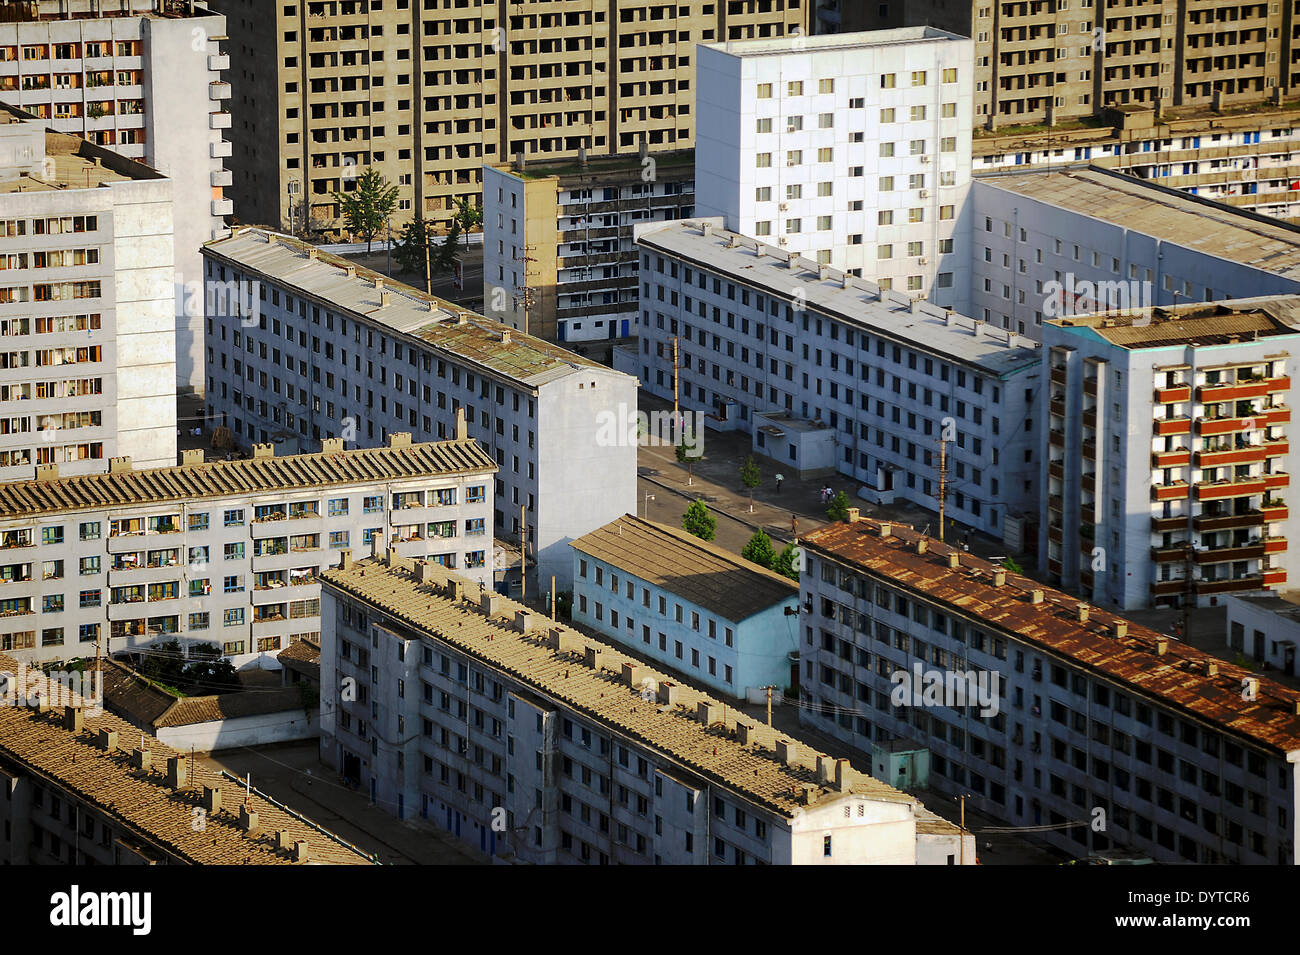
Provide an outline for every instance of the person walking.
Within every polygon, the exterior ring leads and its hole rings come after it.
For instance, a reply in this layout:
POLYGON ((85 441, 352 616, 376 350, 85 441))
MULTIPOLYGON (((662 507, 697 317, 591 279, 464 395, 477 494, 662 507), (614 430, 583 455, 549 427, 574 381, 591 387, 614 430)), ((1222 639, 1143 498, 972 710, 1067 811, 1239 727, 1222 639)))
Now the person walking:
POLYGON ((791 535, 797 535, 798 531, 798 521, 796 515, 792 514, 791 517, 791 535))
POLYGON ((779 494, 781 489, 781 485, 784 479, 782 474, 777 473, 774 478, 776 490, 776 493, 779 494))

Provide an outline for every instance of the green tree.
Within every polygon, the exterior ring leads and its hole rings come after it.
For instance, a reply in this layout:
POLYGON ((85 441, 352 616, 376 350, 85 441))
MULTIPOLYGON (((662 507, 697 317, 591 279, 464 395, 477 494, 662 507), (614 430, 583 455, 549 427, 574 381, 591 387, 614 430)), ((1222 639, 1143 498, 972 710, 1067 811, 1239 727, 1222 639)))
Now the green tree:
POLYGON ((703 501, 697 500, 691 502, 684 515, 682 521, 683 530, 705 541, 711 541, 715 539, 717 521, 703 501))
POLYGON ((139 673, 149 679, 168 686, 175 687, 185 682, 185 655, 177 639, 148 645, 143 661, 138 669, 139 673))
POLYGON ((238 689, 238 680, 236 671, 232 664, 223 657, 221 648, 210 642, 193 647, 192 661, 184 670, 184 678, 191 687, 223 692, 238 689))
POLYGON ((398 189, 392 185, 375 169, 368 169, 355 179, 355 189, 350 192, 333 194, 349 232, 363 237, 367 243, 367 252, 371 250, 373 239, 383 228, 397 205, 398 189))
POLYGON ((423 218, 416 218, 404 226, 394 245, 393 256, 401 270, 405 272, 425 274, 426 267, 425 246, 431 236, 431 231, 423 218))
POLYGON ((798 565, 798 549, 794 543, 786 545, 775 557, 770 569, 797 582, 800 578, 800 571, 798 565))
POLYGON ((447 233, 443 239, 442 243, 434 245, 432 255, 433 268, 441 272, 451 272, 455 266, 459 237, 461 233, 459 220, 453 219, 447 233))
POLYGON ((703 459, 703 451, 698 441, 687 444, 683 435, 681 440, 676 446, 675 450, 677 461, 688 466, 688 486, 693 485, 693 465, 703 459))
POLYGON ((1002 567, 1009 572, 1023 576, 1024 576, 1024 571, 1020 565, 1014 560, 1008 557, 1002 563, 1002 567))
POLYGON ((742 483, 749 493, 749 512, 753 514, 753 491, 761 481, 761 473, 759 467, 752 454, 747 457, 739 471, 739 475, 742 483))
POLYGON ((759 529, 752 536, 742 551, 742 557, 765 568, 772 569, 777 557, 771 539, 763 530, 759 529))
POLYGON ((850 503, 845 491, 838 491, 829 501, 826 512, 828 520, 835 522, 842 521, 847 518, 847 513, 850 503))
POLYGON ((466 233, 466 248, 469 248, 468 234, 476 227, 482 224, 483 218, 482 209, 471 204, 468 197, 462 197, 455 202, 456 210, 453 215, 453 222, 460 226, 458 232, 466 233))

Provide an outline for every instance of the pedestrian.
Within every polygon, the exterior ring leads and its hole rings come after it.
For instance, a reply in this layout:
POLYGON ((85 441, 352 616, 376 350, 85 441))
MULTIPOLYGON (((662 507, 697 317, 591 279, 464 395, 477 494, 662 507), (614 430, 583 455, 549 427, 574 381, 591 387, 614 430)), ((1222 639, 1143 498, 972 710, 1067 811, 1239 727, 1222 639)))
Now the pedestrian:
POLYGON ((791 517, 791 534, 794 535, 798 533, 798 521, 796 515, 792 514, 791 517))
POLYGON ((779 494, 781 489, 781 485, 784 478, 782 474, 778 473, 774 477, 776 489, 776 493, 779 494))

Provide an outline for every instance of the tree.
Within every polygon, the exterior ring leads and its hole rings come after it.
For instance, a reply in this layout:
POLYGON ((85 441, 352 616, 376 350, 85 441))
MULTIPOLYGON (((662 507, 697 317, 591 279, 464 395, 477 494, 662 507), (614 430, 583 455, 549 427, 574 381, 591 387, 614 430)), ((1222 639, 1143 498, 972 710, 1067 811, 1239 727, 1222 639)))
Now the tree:
POLYGON ((775 572, 796 581, 800 580, 799 555, 798 549, 794 543, 786 545, 775 558, 771 568, 775 572))
POLYGON ((185 655, 178 640, 170 640, 148 646, 141 664, 138 669, 139 673, 148 679, 174 688, 185 682, 185 655))
POLYGON ((1024 576, 1024 570, 1016 561, 1008 557, 1002 563, 1002 567, 1009 572, 1023 576, 1024 576))
POLYGON ((348 193, 333 193, 349 232, 363 237, 367 244, 367 253, 371 250, 373 239, 383 228, 397 205, 398 188, 392 185, 375 169, 368 169, 355 179, 355 189, 348 193))
POLYGON ((739 475, 742 483, 749 493, 749 512, 753 514, 753 491, 761 481, 761 473, 758 465, 751 453, 740 468, 739 475))
POLYGON ((829 521, 836 522, 846 520, 850 502, 845 492, 841 490, 838 492, 829 500, 826 513, 829 521))
POLYGON ((683 529, 689 533, 705 541, 712 541, 715 537, 717 520, 710 512, 704 501, 696 500, 689 505, 683 517, 682 522, 683 529))
POLYGON ((684 434, 681 441, 676 446, 675 451, 678 462, 688 465, 688 486, 693 485, 693 465, 703 458, 703 452, 699 442, 694 442, 690 445, 686 444, 684 434))
POLYGON ((765 568, 771 569, 776 561, 776 556, 771 539, 761 528, 755 532, 742 551, 742 557, 765 568))
POLYGON ((434 246, 432 255, 433 267, 442 272, 451 272, 455 266, 458 240, 461 232, 459 220, 453 219, 446 235, 442 243, 434 246))
POLYGON ((466 233, 466 248, 469 248, 468 234, 477 226, 481 226, 483 219, 482 210, 478 207, 470 204, 468 197, 462 197, 455 202, 456 210, 453 215, 453 222, 461 228, 457 231, 466 233))
POLYGON ((425 220, 416 218, 404 226, 394 246, 393 256, 402 272, 425 274, 426 264, 426 243, 430 240, 431 233, 425 220))
POLYGON ((193 660, 184 671, 184 679, 194 688, 203 688, 220 692, 238 689, 238 680, 236 671, 232 664, 223 657, 221 648, 210 642, 193 647, 193 660))

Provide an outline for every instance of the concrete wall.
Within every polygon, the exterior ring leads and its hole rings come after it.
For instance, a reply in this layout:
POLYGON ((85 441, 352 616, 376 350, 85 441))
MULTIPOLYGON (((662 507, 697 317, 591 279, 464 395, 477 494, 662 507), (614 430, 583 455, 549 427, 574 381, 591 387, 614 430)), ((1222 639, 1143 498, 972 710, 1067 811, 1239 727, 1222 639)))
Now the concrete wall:
POLYGON ((296 709, 281 712, 172 727, 161 728, 154 734, 162 743, 181 751, 216 752, 231 749, 310 739, 319 735, 319 712, 296 709))

